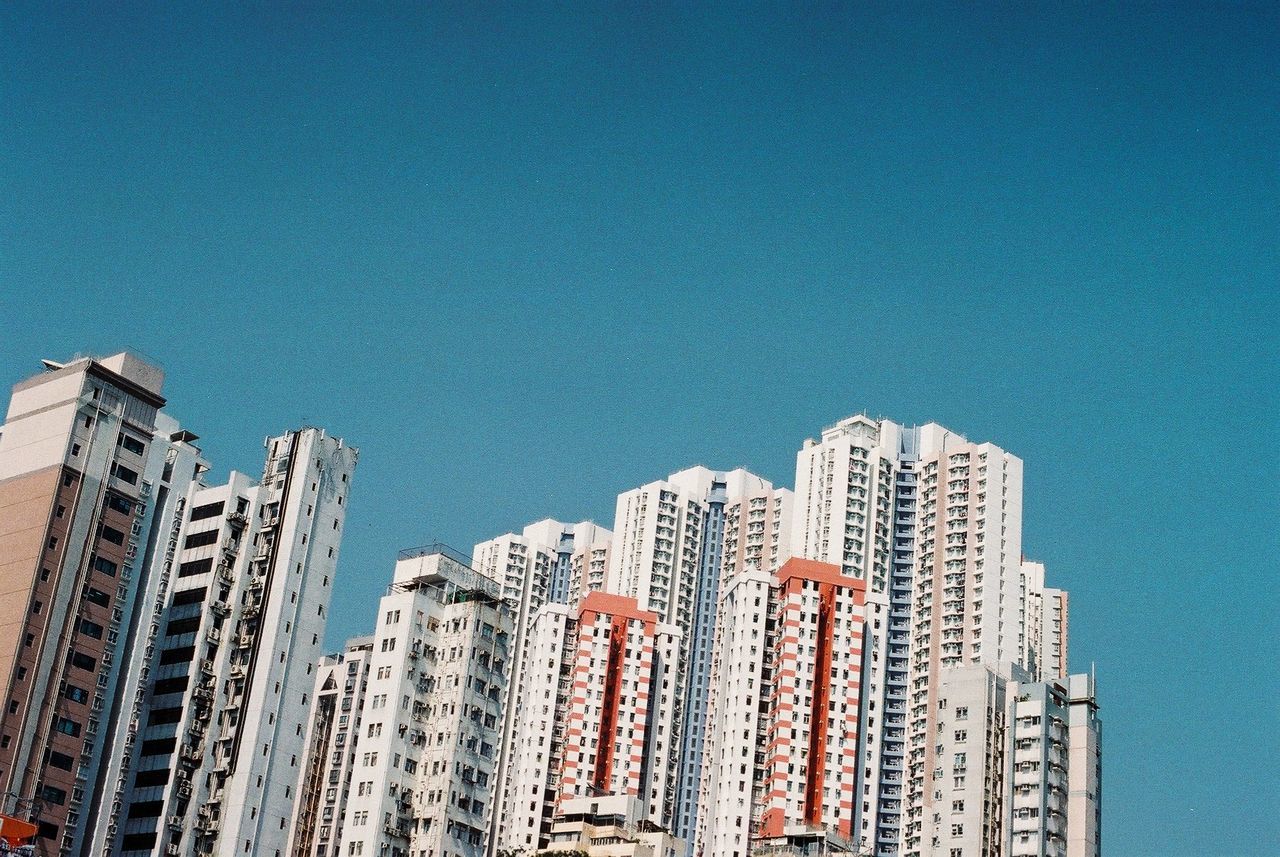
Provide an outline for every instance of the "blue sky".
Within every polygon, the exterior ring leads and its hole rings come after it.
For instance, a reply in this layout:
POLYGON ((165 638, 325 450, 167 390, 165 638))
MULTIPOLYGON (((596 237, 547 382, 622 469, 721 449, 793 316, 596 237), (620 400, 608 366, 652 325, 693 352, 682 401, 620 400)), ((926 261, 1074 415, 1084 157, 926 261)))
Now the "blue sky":
POLYGON ((0 19, 0 379, 19 380, 48 358, 134 347, 166 365, 171 410, 199 435, 217 470, 257 471, 262 436, 302 423, 324 425, 362 447, 329 642, 369 627, 397 548, 440 539, 462 548, 545 515, 610 523, 615 493, 689 465, 746 466, 789 486, 801 440, 855 410, 913 423, 931 420, 1005 447, 1026 461, 1025 547, 1072 596, 1072 667, 1097 665, 1105 724, 1105 852, 1120 857, 1227 857, 1280 851, 1277 817, 1277 456, 1280 20, 1274 5, 883 6, 703 9, 654 6, 358 8, 332 4, 240 9, 140 5, 97 14, 80 5, 4 4, 0 19))

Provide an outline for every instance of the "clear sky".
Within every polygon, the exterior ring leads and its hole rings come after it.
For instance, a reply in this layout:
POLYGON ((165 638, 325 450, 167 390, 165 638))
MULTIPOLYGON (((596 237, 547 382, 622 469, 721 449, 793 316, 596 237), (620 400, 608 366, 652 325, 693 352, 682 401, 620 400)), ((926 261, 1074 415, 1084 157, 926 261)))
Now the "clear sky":
POLYGON ((302 423, 323 425, 361 447, 329 643, 369 628, 397 548, 441 539, 462 548, 544 516, 611 522, 615 493, 693 464, 745 466, 789 486, 801 441, 852 411, 945 425, 1025 459, 1025 547, 1072 596, 1072 668, 1097 666, 1105 721, 1105 852, 1114 857, 1222 857, 1280 853, 1276 574, 1280 568, 1277 421, 1280 201, 1280 21, 1275 4, 945 7, 806 4, 792 12, 572 4, 555 11, 466 3, 393 11, 336 4, 209 9, 4 3, 0 17, 0 384, 30 375, 41 358, 135 347, 166 366, 171 411, 200 436, 217 474, 260 467, 262 437, 302 423))

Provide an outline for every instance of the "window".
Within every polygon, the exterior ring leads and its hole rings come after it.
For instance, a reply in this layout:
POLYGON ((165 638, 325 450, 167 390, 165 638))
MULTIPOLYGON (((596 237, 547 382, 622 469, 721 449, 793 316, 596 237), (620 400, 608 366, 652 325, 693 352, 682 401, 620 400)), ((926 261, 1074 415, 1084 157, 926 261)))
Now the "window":
POLYGON ((64 717, 58 717, 55 722, 55 730, 60 733, 75 737, 79 737, 81 730, 81 725, 77 722, 64 717))
POLYGON ((160 815, 163 809, 163 801, 159 800, 145 801, 133 803, 130 807, 128 818, 147 818, 156 817, 160 815))
POLYGON ((218 538, 218 529, 192 534, 187 537, 184 543, 184 548, 189 548, 200 547, 214 544, 218 538))
POLYGON ((959 720, 963 720, 967 719, 968 715, 968 707, 957 707, 955 710, 955 719, 959 720))
POLYGON ((73 685, 67 685, 64 696, 68 699, 81 704, 86 704, 89 699, 89 694, 87 690, 73 685))
POLYGON ((196 521, 205 519, 221 515, 224 509, 224 503, 220 501, 219 502, 207 504, 193 508, 188 521, 196 521))
POLYGON ((179 568, 179 578, 212 572, 213 562, 212 558, 186 562, 181 564, 179 568))
POLYGON ((149 726, 165 724, 170 724, 179 722, 183 711, 182 707, 178 707, 158 708, 152 709, 148 723, 149 726))
POLYGON ((119 436, 120 444, 125 450, 137 455, 141 455, 145 450, 145 446, 142 441, 123 433, 119 436))
POLYGON ((74 761, 72 757, 66 754, 51 750, 48 754, 48 764, 52 767, 68 771, 72 770, 74 761))
POLYGON ((133 501, 114 493, 108 493, 105 504, 107 508, 128 516, 133 510, 133 501))
POLYGON ((172 603, 175 607, 203 602, 207 593, 207 587, 197 588, 179 591, 174 595, 172 603))
POLYGON ((65 790, 49 785, 43 785, 39 791, 39 795, 42 800, 59 805, 63 805, 66 803, 67 793, 65 790))
POLYGON ((117 545, 123 545, 124 539, 124 533, 112 527, 104 525, 101 530, 101 536, 104 540, 117 545))
POLYGON ((166 627, 165 636, 175 636, 197 632, 202 618, 198 615, 192 617, 170 621, 166 627))
POLYGON ((95 556, 93 563, 93 568, 97 571, 108 576, 115 577, 119 568, 116 563, 103 557, 95 556))
POLYGON ((70 658, 71 665, 83 670, 91 672, 95 670, 97 664, 96 659, 82 653, 73 651, 70 658))
POLYGON ((176 747, 176 738, 166 738, 164 739, 152 739, 143 742, 141 752, 142 756, 168 755, 173 753, 176 747))
POLYGON ((94 604, 104 607, 109 606, 110 598, 107 594, 95 588, 90 587, 86 592, 85 599, 94 604))
POLYGON ((188 662, 194 659, 194 646, 185 646, 162 650, 160 658, 160 665, 166 665, 188 662))
POLYGON ((87 619, 82 619, 79 625, 79 632, 84 635, 96 639, 102 639, 104 628, 103 626, 87 619))
POLYGON ((138 478, 138 473, 133 470, 118 463, 112 465, 112 474, 118 479, 130 485, 136 485, 138 478))
POLYGON ((169 781, 170 777, 170 771, 166 768, 157 770, 139 771, 136 776, 135 781, 136 786, 142 788, 162 786, 166 785, 169 781))

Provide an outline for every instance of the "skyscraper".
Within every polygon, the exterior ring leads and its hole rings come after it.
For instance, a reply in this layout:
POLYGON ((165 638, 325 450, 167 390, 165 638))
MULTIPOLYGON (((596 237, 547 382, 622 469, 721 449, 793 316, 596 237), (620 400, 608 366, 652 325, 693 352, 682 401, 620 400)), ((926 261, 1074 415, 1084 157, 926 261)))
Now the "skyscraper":
POLYGON ((714 690, 694 854, 739 857, 763 850, 773 853, 826 853, 851 849, 859 825, 863 776, 860 767, 863 704, 865 609, 865 582, 842 575, 836 565, 792 558, 773 576, 751 569, 727 581, 713 670, 714 690))
POLYGON ((85 810, 114 768, 108 752, 120 735, 120 708, 128 704, 133 685, 126 677, 135 659, 120 644, 143 645, 136 623, 158 587, 154 560, 164 557, 176 504, 186 495, 186 484, 203 465, 191 435, 161 416, 163 371, 126 352, 102 359, 80 358, 64 365, 45 360, 45 371, 15 385, 0 441, 0 686, 5 690, 0 715, 0 787, 3 811, 36 821, 40 853, 69 853, 79 846, 95 814, 85 810))
POLYGON ((917 464, 922 443, 932 443, 946 431, 932 425, 908 430, 894 423, 855 415, 823 430, 820 440, 806 440, 797 457, 795 512, 792 527, 792 549, 796 555, 837 565, 843 574, 865 582, 869 630, 866 647, 870 673, 864 692, 870 713, 862 735, 865 747, 861 760, 864 785, 857 837, 862 847, 878 854, 896 854, 900 837, 906 738, 912 592, 917 533, 917 464))
POLYGON ((838 564, 845 574, 867 582, 870 670, 863 774, 866 778, 860 845, 879 854, 920 854, 925 846, 924 827, 938 814, 930 776, 938 767, 938 684, 944 671, 980 663, 1006 676, 1014 666, 1048 674, 1066 670, 1066 593, 1044 587, 1043 565, 1022 562, 1022 461, 991 443, 975 444, 935 423, 909 428, 887 421, 854 415, 823 431, 820 441, 807 441, 798 456, 792 543, 797 554, 838 564))
POLYGON ((548 519, 526 526, 521 534, 508 533, 476 545, 472 557, 474 569, 501 584, 503 600, 510 613, 513 638, 512 676, 504 709, 501 746, 509 751, 501 755, 498 764, 494 840, 502 843, 508 839, 504 828, 515 818, 510 804, 513 787, 511 756, 515 753, 514 734, 530 677, 525 676, 527 634, 534 617, 543 606, 551 603, 566 604, 572 599, 575 605, 581 597, 581 570, 586 562, 589 571, 593 553, 609 542, 612 534, 591 522, 567 524, 548 519))
POLYGON ((508 758, 503 819, 495 828, 494 852, 523 853, 548 846, 559 793, 566 741, 566 715, 574 690, 572 678, 578 645, 578 610, 562 604, 547 604, 535 614, 528 633, 519 692, 520 700, 510 743, 503 751, 508 758))
POLYGON ((464 559, 440 545, 400 552, 391 586, 380 602, 370 666, 371 676, 359 718, 359 746, 351 770, 355 786, 338 821, 347 856, 400 857, 423 854, 480 857, 486 853, 494 817, 494 798, 512 644, 510 614, 501 597, 501 586, 470 568, 464 559))
POLYGON ((1065 677, 1068 673, 1068 641, 1069 597, 1065 590, 1046 587, 1045 582, 1045 567, 1042 563, 1023 560, 1022 567, 1026 619, 1025 638, 1026 651, 1022 660, 1031 674, 1042 681, 1065 677))
POLYGON ((642 819, 665 829, 664 816, 671 804, 677 749, 675 742, 676 678, 681 640, 678 628, 660 622, 656 613, 640 609, 633 598, 591 591, 579 605, 577 636, 572 672, 572 692, 564 717, 566 739, 560 784, 561 803, 579 797, 623 795, 639 799, 642 819))
POLYGON ((1100 746, 1101 730, 1092 676, 1081 674, 1043 682, 1028 681, 1009 684, 1007 723, 1005 815, 1008 819, 1003 854, 1013 857, 1098 857, 1101 853, 1100 830, 1101 792, 1100 746))
POLYGON ((343 845, 343 820, 353 784, 355 763, 358 756, 362 709, 370 677, 370 663, 374 643, 372 637, 359 637, 349 641, 343 651, 321 659, 316 669, 312 704, 305 733, 306 749, 287 851, 288 857, 326 857, 340 853, 343 845))
POLYGON ((356 450, 318 429, 307 428, 269 439, 262 478, 256 483, 236 472, 225 485, 192 489, 173 586, 158 624, 156 659, 143 706, 121 810, 108 835, 113 854, 272 854, 285 850, 305 747, 303 735, 333 586, 356 450))
POLYGON ((636 598, 640 605, 680 630, 682 645, 676 681, 677 696, 675 726, 679 742, 673 788, 665 789, 671 802, 658 822, 686 842, 693 840, 699 794, 709 675, 727 538, 731 539, 730 567, 774 561, 786 552, 786 527, 781 521, 789 492, 775 491, 769 482, 743 469, 721 472, 698 466, 674 473, 667 478, 623 493, 618 498, 607 590, 636 598), (733 512, 732 526, 726 530, 727 512, 733 512), (748 502, 745 516, 741 503, 748 502))

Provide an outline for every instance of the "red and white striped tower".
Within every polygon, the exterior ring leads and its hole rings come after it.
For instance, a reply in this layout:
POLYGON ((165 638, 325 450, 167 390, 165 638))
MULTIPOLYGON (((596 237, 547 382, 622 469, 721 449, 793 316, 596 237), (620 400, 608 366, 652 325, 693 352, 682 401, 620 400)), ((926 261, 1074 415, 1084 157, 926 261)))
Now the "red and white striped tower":
POLYGON ((859 738, 865 616, 865 582, 841 574, 838 566, 810 560, 791 559, 779 570, 774 609, 776 632, 772 647, 772 688, 765 753, 765 791, 757 839, 776 840, 819 834, 851 839, 858 829, 860 806, 859 738))
POLYGON ((668 778, 654 775, 666 771, 673 744, 674 687, 680 636, 677 628, 659 623, 656 613, 641 610, 633 598, 591 590, 579 608, 578 642, 573 670, 573 687, 566 718, 566 746, 561 779, 561 800, 584 796, 628 795, 640 798, 651 821, 660 822, 668 778))

